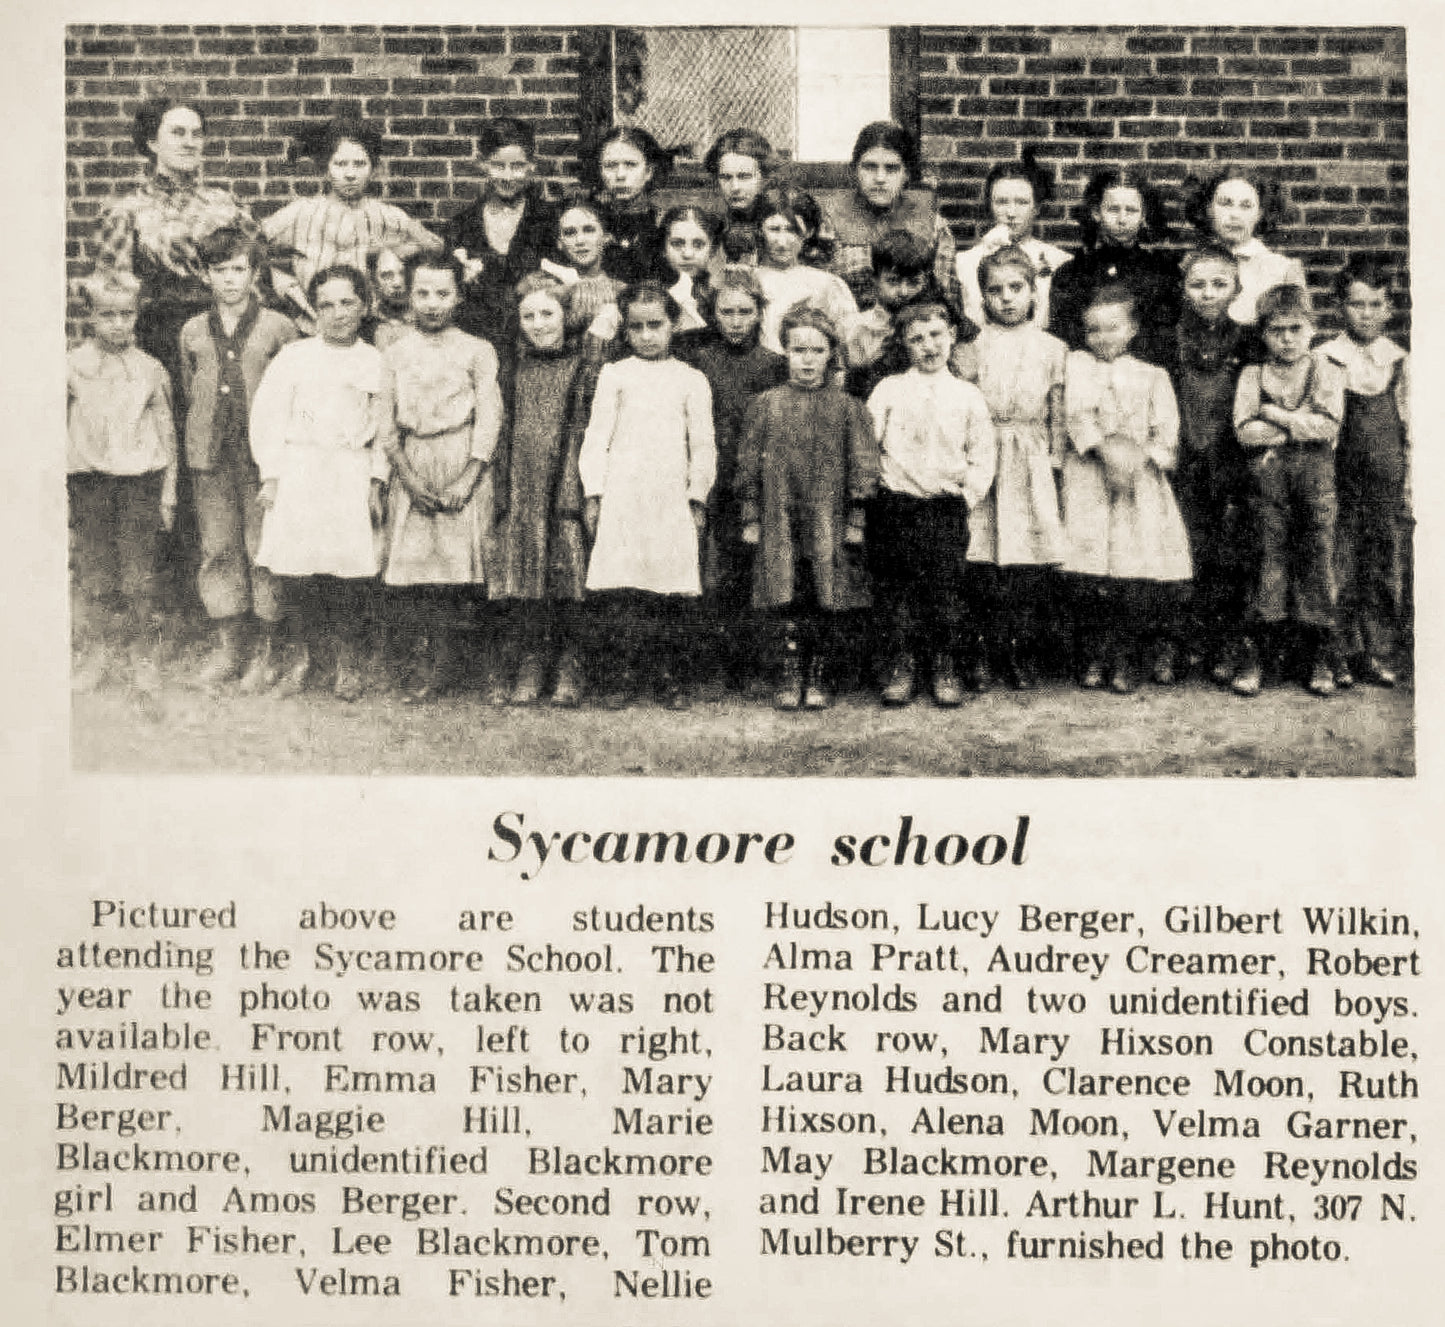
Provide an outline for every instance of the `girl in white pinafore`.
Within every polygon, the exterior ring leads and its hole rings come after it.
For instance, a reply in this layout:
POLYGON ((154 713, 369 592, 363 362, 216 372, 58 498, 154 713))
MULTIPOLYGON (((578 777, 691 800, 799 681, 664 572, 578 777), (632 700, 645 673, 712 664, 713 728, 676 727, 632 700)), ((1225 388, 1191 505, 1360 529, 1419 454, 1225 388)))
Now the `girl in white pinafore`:
POLYGON ((613 669, 607 694, 614 707, 630 700, 634 669, 646 641, 660 664, 669 706, 682 709, 689 702, 681 670, 685 662, 686 607, 700 596, 699 540, 717 465, 710 389, 706 376, 670 356, 671 341, 680 309, 659 283, 644 280, 624 290, 618 299, 631 356, 602 368, 577 466, 585 495, 584 520, 593 540, 586 582, 588 594, 607 593, 601 604, 613 669))
POLYGON ((320 271, 312 281, 308 297, 317 314, 319 336, 285 345, 267 368, 253 400, 248 434, 263 486, 257 501, 266 509, 256 563, 291 582, 286 586, 304 634, 278 685, 279 694, 293 694, 304 685, 310 669, 311 647, 319 634, 328 637, 336 658, 335 693, 344 700, 356 700, 362 688, 356 662, 358 624, 364 620, 368 588, 380 569, 379 529, 389 465, 380 441, 390 427, 392 408, 389 378, 377 349, 359 340, 360 323, 367 306, 367 283, 360 271, 340 265, 320 271))

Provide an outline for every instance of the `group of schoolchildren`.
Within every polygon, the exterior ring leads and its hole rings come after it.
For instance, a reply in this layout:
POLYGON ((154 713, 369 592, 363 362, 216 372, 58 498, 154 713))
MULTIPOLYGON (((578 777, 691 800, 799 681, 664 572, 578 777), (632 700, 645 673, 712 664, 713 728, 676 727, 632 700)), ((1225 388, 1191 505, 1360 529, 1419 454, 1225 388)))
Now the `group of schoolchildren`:
MULTIPOLYGON (((653 221, 667 275, 617 276, 608 251, 641 243, 618 199, 569 198, 557 212, 553 254, 512 288, 493 343, 455 325, 477 271, 467 253, 372 254, 370 275, 342 263, 317 269, 305 289, 311 335, 256 296, 266 255, 239 229, 219 229, 201 247, 214 307, 181 332, 186 416, 178 449, 163 369, 134 346, 138 287, 122 274, 97 275, 85 287, 91 333, 69 359, 70 492, 80 586, 105 586, 139 681, 155 671, 146 563, 175 509, 178 465, 190 468, 200 548, 199 593, 218 635, 204 683, 292 695, 324 674, 338 698, 356 700, 383 665, 405 700, 424 701, 453 685, 477 640, 494 702, 576 707, 590 690, 614 708, 633 700, 649 674, 669 708, 686 708, 698 682, 768 686, 778 709, 826 709, 841 655, 867 635, 883 703, 901 707, 923 693, 947 708, 993 683, 1032 688, 1060 607, 1071 613, 1078 684, 1128 694, 1143 677, 1167 686, 1193 667, 1246 697, 1283 657, 1297 660, 1309 691, 1395 682, 1409 511, 1406 357, 1385 334, 1392 314, 1390 273, 1373 258, 1350 256, 1335 282, 1345 331, 1320 346, 1300 266, 1261 244, 1272 192, 1246 172, 1226 170, 1200 190, 1199 245, 1177 260, 1142 243, 1163 233, 1151 186, 1114 168, 1095 175, 1080 207, 1086 246, 1073 258, 1031 234, 1049 182, 1028 158, 994 168, 984 192, 996 226, 955 263, 962 308, 939 283, 935 247, 900 227, 871 243, 871 304, 827 267, 827 221, 809 194, 765 179, 726 216, 684 204, 653 221)), ((104 649, 82 642, 76 682, 108 666, 104 649)))

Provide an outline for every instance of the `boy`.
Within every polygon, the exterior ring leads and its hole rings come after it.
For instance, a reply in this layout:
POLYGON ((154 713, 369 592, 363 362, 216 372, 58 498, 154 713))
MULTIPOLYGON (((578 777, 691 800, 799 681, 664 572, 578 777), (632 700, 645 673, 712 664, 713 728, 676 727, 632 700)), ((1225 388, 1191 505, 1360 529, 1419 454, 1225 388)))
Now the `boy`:
POLYGON ((1194 581, 1190 606, 1189 651, 1202 657, 1217 685, 1229 686, 1234 676, 1232 649, 1245 609, 1248 558, 1244 511, 1245 496, 1242 460, 1233 427, 1233 402, 1243 365, 1259 358, 1256 333, 1229 317, 1227 311, 1241 289, 1238 259, 1225 247, 1208 243, 1188 253, 1181 262, 1184 302, 1173 334, 1172 377, 1180 414, 1180 462, 1173 481, 1194 557, 1194 581))
POLYGON ((160 686, 153 652, 157 634, 155 593, 158 531, 172 528, 176 506, 177 460, 169 375, 160 363, 134 345, 140 284, 127 273, 95 275, 80 286, 87 308, 90 335, 67 355, 67 488, 71 520, 74 576, 79 599, 74 616, 79 635, 94 643, 73 679, 77 691, 94 690, 109 671, 108 646, 123 643, 130 656, 135 686, 144 695, 153 695, 160 686))
POLYGON ((1396 682, 1395 650, 1402 609, 1411 507, 1409 477, 1409 356, 1383 333, 1393 314, 1388 271, 1376 257, 1355 254, 1337 277, 1336 292, 1344 313, 1346 331, 1320 347, 1321 353, 1344 370, 1346 377, 1345 416, 1335 460, 1339 505, 1336 539, 1336 564, 1341 612, 1341 657, 1336 674, 1337 685, 1348 685, 1356 674, 1373 685, 1392 688, 1396 682))
POLYGON ((981 390, 949 372, 956 334, 943 303, 921 302, 906 305, 897 316, 897 333, 911 362, 908 371, 883 379, 867 401, 880 447, 880 483, 869 514, 871 560, 881 601, 889 663, 881 698, 886 706, 903 706, 913 698, 916 669, 914 646, 921 640, 931 657, 932 699, 941 707, 956 707, 962 700, 956 657, 964 614, 969 514, 987 495, 995 477, 997 446, 989 409, 981 390))
MULTIPOLYGON (((886 232, 872 246, 871 255, 876 303, 854 320, 847 333, 844 350, 848 371, 846 385, 848 392, 865 400, 885 377, 907 371, 910 360, 895 328, 899 311, 912 302, 923 300, 945 304, 933 274, 934 256, 930 248, 910 231, 899 229, 886 232)), ((976 327, 969 321, 958 339, 969 342, 977 333, 976 327)), ((956 326, 959 320, 949 315, 956 326)))
MULTIPOLYGON (((1333 567, 1336 512, 1334 453, 1344 413, 1345 373, 1334 361, 1311 350, 1314 324, 1306 290, 1294 285, 1274 285, 1258 302, 1258 321, 1266 352, 1265 362, 1242 370, 1234 402, 1235 433, 1246 454, 1250 497, 1258 547, 1258 572, 1250 614, 1257 634, 1276 636, 1292 605, 1311 659, 1307 688, 1318 697, 1335 692, 1331 645, 1335 599, 1333 567)), ((1237 654, 1233 691, 1242 696, 1257 695, 1261 684, 1259 640, 1247 632, 1237 654)))
POLYGON ((237 228, 226 227, 213 232, 197 248, 214 301, 212 311, 190 318, 180 333, 182 383, 189 406, 185 426, 186 461, 192 475, 201 556, 197 587, 215 634, 214 649, 195 677, 198 685, 210 689, 240 678, 243 693, 263 691, 276 681, 275 634, 283 612, 272 575, 252 562, 260 535, 262 512, 256 500, 261 484, 250 451, 248 424, 250 405, 263 372, 279 349, 299 335, 289 318, 261 306, 253 290, 258 256, 254 241, 237 228), (259 620, 260 637, 246 667, 247 614, 259 620))

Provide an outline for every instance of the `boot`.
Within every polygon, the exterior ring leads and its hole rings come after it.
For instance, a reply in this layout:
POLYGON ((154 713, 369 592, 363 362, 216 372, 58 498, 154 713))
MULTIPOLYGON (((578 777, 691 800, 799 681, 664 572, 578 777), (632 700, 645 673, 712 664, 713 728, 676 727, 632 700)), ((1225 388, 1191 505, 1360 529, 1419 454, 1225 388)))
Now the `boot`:
POLYGON ((234 681, 242 675, 245 664, 243 619, 237 616, 223 619, 215 623, 214 634, 215 640, 212 652, 196 674, 195 682, 200 689, 211 690, 234 681))
POLYGON ((577 650, 565 646, 558 663, 555 683, 550 699, 550 704, 557 708, 576 709, 580 704, 584 687, 584 672, 577 650))
POLYGON ((1230 688, 1235 694, 1245 697, 1258 696, 1262 686, 1262 665, 1258 645, 1253 636, 1245 636, 1240 642, 1235 655, 1235 669, 1230 688))
POLYGON ((238 693, 244 695, 256 695, 264 693, 276 685, 279 676, 278 659, 278 649, 275 624, 261 623, 259 636, 250 661, 237 687, 238 693))
POLYGON ((773 699, 774 708, 784 711, 796 711, 802 703, 803 677, 802 659, 796 629, 790 622, 786 628, 780 663, 778 680, 773 699))
POLYGON ((362 678, 358 667, 356 646, 349 634, 337 635, 335 644, 336 672, 333 693, 337 699, 347 703, 353 703, 361 697, 363 691, 362 678))
POLYGON ((274 689, 274 695, 279 698, 287 698, 295 696, 304 690, 309 679, 311 667, 311 657, 309 645, 305 640, 295 642, 274 689))
POLYGON ((963 695, 952 654, 946 651, 940 651, 934 658, 932 664, 932 692, 935 705, 946 708, 954 708, 962 703, 963 695))
POLYGON ((913 698, 915 685, 915 663, 911 654, 904 652, 897 654, 881 693, 882 704, 889 707, 900 707, 909 704, 913 698))
POLYGON ((1131 656, 1127 649, 1118 649, 1115 654, 1110 672, 1109 685, 1111 692, 1120 695, 1130 695, 1135 689, 1135 681, 1131 656))
POLYGON ((1176 665, 1176 648, 1171 640, 1166 639, 1159 642, 1155 655, 1152 668, 1152 679, 1157 686, 1173 686, 1177 680, 1176 665))
POLYGON ((1031 658, 1025 649, 1021 648, 1017 640, 1012 639, 1007 643, 1003 665, 1003 673, 1005 682, 1011 689, 1021 691, 1033 690, 1037 684, 1037 678, 1031 658))
POLYGON ((1210 678, 1217 686, 1230 687, 1236 674, 1236 664, 1231 643, 1226 639, 1220 639, 1210 670, 1210 678))
POLYGON ((1361 675, 1364 681, 1373 686, 1385 688, 1394 688, 1398 682, 1398 672, 1392 664, 1374 655, 1367 655, 1361 669, 1361 675))
POLYGON ((1312 694, 1322 698, 1334 695, 1337 688, 1333 665, 1333 652, 1326 637, 1322 633, 1313 643, 1307 689, 1312 694))
POLYGON ((833 696, 827 684, 826 675, 826 659, 822 651, 815 649, 808 660, 802 700, 803 707, 808 710, 818 711, 830 708, 833 702, 833 696))
POLYGON ((528 650, 524 655, 519 666, 515 681, 508 698, 510 706, 529 707, 535 705, 540 698, 545 680, 545 666, 541 654, 534 650, 528 650))
POLYGON ((492 707, 503 707, 513 703, 514 685, 514 653, 510 631, 505 630, 491 640, 485 653, 486 675, 486 700, 492 707))
POLYGON ((967 678, 969 690, 977 694, 981 694, 988 691, 993 683, 990 669, 987 644, 982 636, 976 638, 967 678))

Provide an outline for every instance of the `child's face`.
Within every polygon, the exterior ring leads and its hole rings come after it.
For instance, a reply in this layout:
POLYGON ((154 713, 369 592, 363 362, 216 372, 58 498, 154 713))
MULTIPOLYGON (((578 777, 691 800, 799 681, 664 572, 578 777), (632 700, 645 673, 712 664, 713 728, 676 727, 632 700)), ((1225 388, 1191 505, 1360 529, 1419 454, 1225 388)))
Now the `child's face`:
POLYGON ((891 209, 907 184, 907 172, 904 160, 897 151, 876 145, 861 156, 854 167, 854 174, 858 189, 869 204, 880 211, 891 209))
POLYGON ((806 327, 796 327, 789 330, 785 346, 789 369, 790 382, 800 386, 809 387, 821 386, 825 380, 831 358, 832 346, 827 336, 816 328, 806 327))
POLYGON ((801 252, 805 238, 792 219, 781 214, 775 214, 762 221, 762 233, 767 261, 772 266, 785 269, 795 265, 801 252))
POLYGON ((1314 330, 1312 321, 1303 314, 1295 313, 1281 314, 1271 317, 1262 327, 1262 336, 1270 357, 1276 364, 1291 365, 1297 363, 1309 354, 1314 330))
POLYGON ((438 332, 450 325, 458 305, 460 296, 454 275, 449 268, 431 268, 423 266, 415 269, 412 276, 410 295, 412 313, 417 326, 423 331, 438 332))
POLYGON ((915 320, 908 325, 903 340, 911 365, 923 373, 935 373, 946 370, 955 340, 954 330, 944 317, 936 315, 915 320))
POLYGON ((539 350, 551 350, 562 346, 565 334, 565 318, 562 306, 553 293, 544 290, 531 292, 519 304, 519 320, 522 333, 533 347, 539 350))
POLYGON ((663 302, 656 300, 642 300, 632 303, 627 312, 624 327, 629 346, 636 357, 645 360, 664 360, 669 352, 673 326, 663 302))
POLYGON ((669 267, 677 274, 695 278, 705 270, 712 251, 712 242, 706 231, 693 220, 683 218, 673 222, 666 237, 665 256, 669 267))
POLYGON ((392 250, 387 249, 380 252, 375 265, 375 283, 380 300, 386 305, 393 306, 407 303, 404 263, 401 258, 392 250))
POLYGON ((928 278, 925 273, 905 275, 893 270, 883 270, 875 275, 875 287, 878 303, 886 310, 893 311, 915 299, 921 294, 928 278))
POLYGON ((559 246, 577 270, 584 275, 593 275, 600 264, 606 241, 606 234, 598 217, 588 209, 574 207, 563 213, 559 223, 559 246))
POLYGON ((1092 355, 1104 362, 1112 362, 1126 353, 1137 331, 1132 312, 1127 304, 1095 305, 1087 310, 1084 321, 1086 346, 1092 355))
POLYGON ((1025 180, 1004 178, 995 181, 989 199, 990 212, 994 222, 1007 227, 1011 242, 1017 243, 1031 233, 1037 212, 1037 207, 1032 184, 1025 180))
POLYGON ((730 212, 744 212, 753 204, 762 188, 763 176, 758 162, 753 157, 735 153, 725 153, 719 158, 717 172, 717 185, 730 212))
POLYGON ((1209 223, 1214 236, 1228 247, 1237 248, 1252 239, 1261 217, 1261 206, 1257 191, 1249 181, 1240 179, 1227 179, 1217 187, 1208 207, 1209 223))
POLYGON ((250 296, 254 272, 247 254, 239 254, 231 258, 205 267, 205 281, 219 306, 234 308, 246 303, 250 296))
POLYGON ((1184 280, 1184 295, 1187 303, 1199 317, 1208 323, 1215 324, 1224 318, 1239 289, 1238 273, 1235 267, 1218 259, 1204 258, 1192 264, 1184 280))
POLYGON ((633 201, 644 192, 651 180, 653 172, 641 151, 629 143, 612 141, 603 148, 599 162, 599 170, 604 189, 613 201, 623 203, 633 201))
POLYGON ((318 329, 323 339, 330 344, 345 346, 352 344, 357 340, 364 311, 362 299, 348 279, 336 277, 323 283, 316 292, 315 305, 318 329))
POLYGON ((89 316, 90 325, 96 341, 106 350, 118 353, 127 349, 133 344, 138 312, 135 296, 122 292, 103 291, 94 299, 89 316))
POLYGON ((751 339, 760 321, 761 311, 753 297, 747 291, 725 286, 718 295, 714 307, 714 314, 720 332, 725 341, 732 345, 739 346, 747 344, 751 339))
POLYGON ((1092 216, 1102 238, 1111 245, 1130 246, 1136 242, 1144 217, 1143 197, 1137 189, 1126 186, 1116 186, 1105 191, 1099 204, 1093 209, 1092 216))
POLYGON ((483 160, 486 193, 499 202, 509 204, 515 203, 524 193, 533 173, 533 165, 525 149, 516 145, 499 147, 483 160))
POLYGON ((1343 307, 1346 328, 1351 339, 1367 345, 1382 335, 1393 314, 1393 306, 1388 290, 1375 288, 1356 280, 1350 284, 1346 292, 1343 307))
POLYGON ((374 167, 370 155, 362 145, 353 141, 343 139, 337 143, 328 162, 327 173, 332 192, 342 201, 353 202, 360 199, 364 194, 373 172, 374 167))
POLYGON ((1016 266, 996 266, 990 269, 982 290, 986 310, 994 322, 1005 327, 1019 326, 1028 320, 1032 310, 1034 295, 1033 283, 1028 273, 1016 266))

